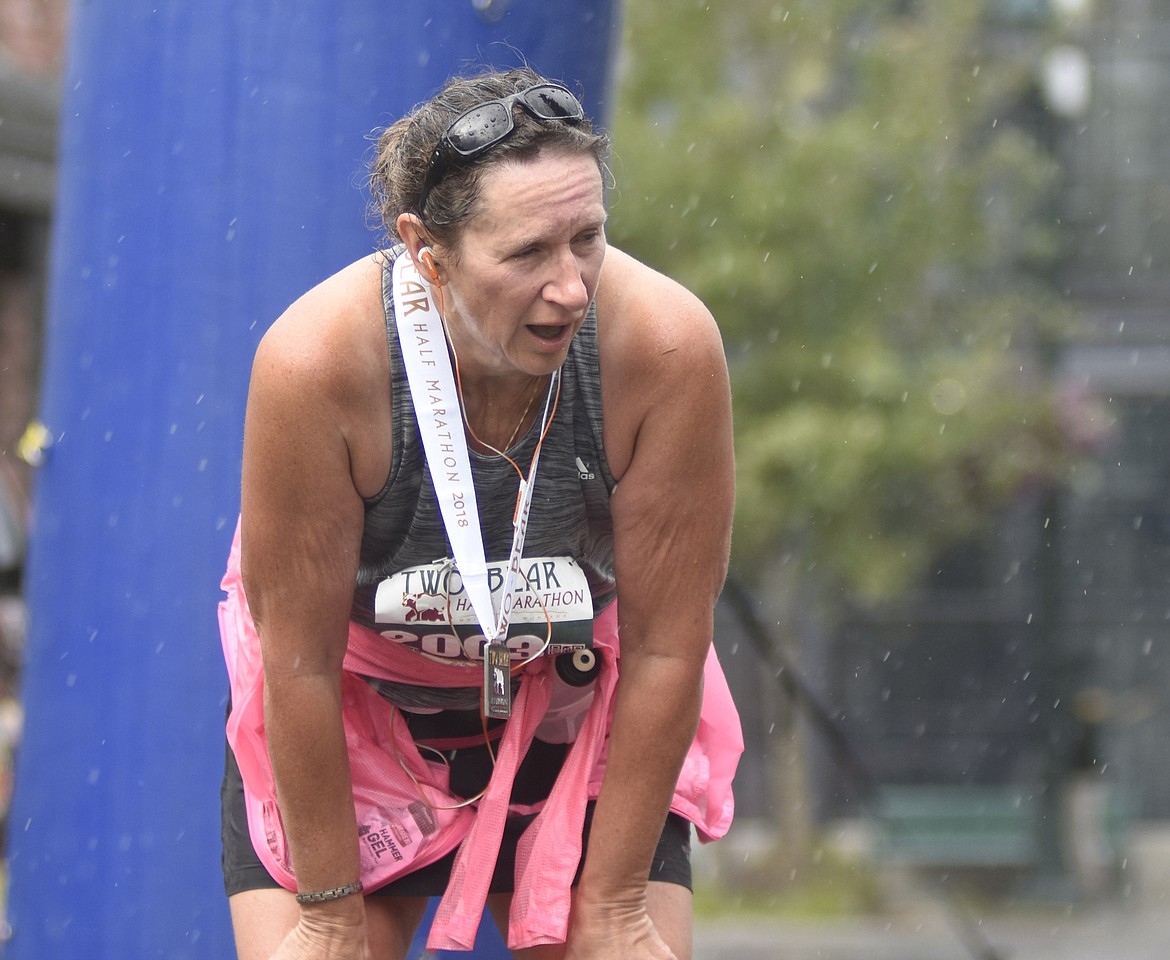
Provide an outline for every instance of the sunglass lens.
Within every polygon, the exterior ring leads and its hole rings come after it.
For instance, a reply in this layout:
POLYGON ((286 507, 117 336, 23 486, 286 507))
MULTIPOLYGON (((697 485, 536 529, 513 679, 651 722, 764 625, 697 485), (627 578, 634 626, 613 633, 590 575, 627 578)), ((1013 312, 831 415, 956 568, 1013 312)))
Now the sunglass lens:
POLYGON ((557 86, 542 85, 524 92, 523 97, 525 103, 535 115, 543 119, 574 119, 578 120, 583 118, 583 107, 569 91, 557 86))
POLYGON ((480 106, 470 111, 453 124, 446 136, 447 141, 460 155, 469 156, 499 141, 512 129, 513 121, 509 110, 498 102, 491 102, 480 106))

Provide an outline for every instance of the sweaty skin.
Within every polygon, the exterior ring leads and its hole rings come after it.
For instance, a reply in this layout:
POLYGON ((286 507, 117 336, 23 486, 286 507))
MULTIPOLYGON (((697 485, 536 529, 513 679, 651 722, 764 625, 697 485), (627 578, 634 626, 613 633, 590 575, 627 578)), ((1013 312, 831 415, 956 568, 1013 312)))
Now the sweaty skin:
MULTIPOLYGON (((622 657, 607 766, 571 917, 568 942, 520 952, 521 957, 585 960, 690 960, 690 892, 677 885, 647 882, 649 865, 685 754, 695 732, 715 602, 726 572, 734 485, 729 384, 719 333, 706 308, 680 285, 606 244, 601 176, 592 157, 544 152, 533 159, 490 166, 483 178, 480 210, 453 251, 434 245, 444 309, 459 363, 467 417, 483 441, 502 444, 515 428, 531 390, 561 364, 592 300, 597 308, 606 455, 618 483, 612 498, 622 657)), ((302 890, 326 890, 358 878, 358 844, 341 716, 340 681, 363 522, 363 499, 382 488, 392 461, 388 371, 379 254, 346 267, 295 302, 266 334, 256 355, 247 409, 242 498, 242 563, 246 592, 263 645, 268 739, 284 823, 302 890)), ((284 890, 252 890, 232 897, 240 960, 353 960, 403 956, 425 906, 424 899, 353 896, 301 909, 284 890)), ((419 220, 404 214, 397 227, 415 261, 427 239, 419 220)), ((508 895, 493 895, 490 906, 506 922, 508 895)))

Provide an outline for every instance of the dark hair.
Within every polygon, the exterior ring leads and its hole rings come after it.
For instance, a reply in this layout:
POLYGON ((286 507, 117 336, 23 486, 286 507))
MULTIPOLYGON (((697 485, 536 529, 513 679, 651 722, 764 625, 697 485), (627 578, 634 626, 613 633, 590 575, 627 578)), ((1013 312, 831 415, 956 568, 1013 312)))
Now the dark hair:
POLYGON ((434 97, 379 133, 370 172, 371 211, 392 243, 398 241, 396 222, 401 213, 417 213, 435 242, 454 252, 465 223, 475 215, 482 173, 486 168, 509 159, 533 158, 542 150, 551 149, 591 155, 604 172, 610 142, 606 134, 594 131, 588 118, 577 124, 534 120, 524 109, 514 108, 515 131, 483 154, 456 164, 429 193, 425 217, 418 208, 419 195, 434 150, 454 119, 474 106, 549 81, 526 66, 506 71, 489 70, 475 76, 452 78, 434 97))

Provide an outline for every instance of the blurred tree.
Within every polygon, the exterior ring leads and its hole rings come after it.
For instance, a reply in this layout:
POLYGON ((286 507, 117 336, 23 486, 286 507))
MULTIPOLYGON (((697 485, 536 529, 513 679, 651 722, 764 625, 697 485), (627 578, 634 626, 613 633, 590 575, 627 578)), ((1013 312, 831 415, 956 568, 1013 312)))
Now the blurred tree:
MULTIPOLYGON (((712 310, 724 333, 733 376, 739 487, 733 563, 739 574, 763 588, 783 620, 814 579, 817 589, 842 587, 861 600, 890 598, 910 585, 942 546, 985 528, 1023 486, 1047 484, 1060 472, 1067 453, 1064 428, 1038 348, 1061 318, 1044 276, 1058 249, 1045 206, 1058 174, 1053 160, 1013 117, 1035 82, 1026 51, 997 42, 985 4, 904 0, 740 0, 735 4, 676 0, 645 0, 628 4, 616 135, 610 240, 692 287, 712 310)), ((779 737, 779 819, 794 870, 807 860, 808 813, 793 809, 802 803, 799 751, 790 756, 779 737)), ((781 635, 795 645, 791 623, 781 623, 781 635)))

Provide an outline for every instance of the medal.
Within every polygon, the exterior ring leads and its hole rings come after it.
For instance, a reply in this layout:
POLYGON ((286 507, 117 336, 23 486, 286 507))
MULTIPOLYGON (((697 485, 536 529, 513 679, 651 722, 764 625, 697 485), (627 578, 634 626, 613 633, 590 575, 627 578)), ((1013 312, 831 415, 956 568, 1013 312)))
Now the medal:
MULTIPOLYGON (((455 562, 479 624, 487 640, 484 649, 484 715, 505 720, 511 713, 510 651, 505 644, 513 598, 513 588, 524 543, 541 443, 534 452, 527 479, 522 476, 513 523, 513 542, 502 586, 499 612, 495 610, 488 574, 468 451, 459 414, 461 408, 453 370, 445 348, 446 333, 429 284, 424 281, 410 257, 404 253, 398 256, 393 266, 395 319, 414 409, 430 473, 455 562)), ((551 378, 541 428, 542 440, 559 378, 559 369, 551 378)))

